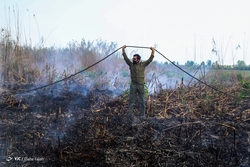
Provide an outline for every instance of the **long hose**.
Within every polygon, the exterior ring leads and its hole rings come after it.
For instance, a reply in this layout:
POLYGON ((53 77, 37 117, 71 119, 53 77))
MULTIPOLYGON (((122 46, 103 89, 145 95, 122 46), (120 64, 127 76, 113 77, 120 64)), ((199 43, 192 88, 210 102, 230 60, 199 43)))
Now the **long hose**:
MULTIPOLYGON (((49 84, 32 89, 27 90, 18 92, 16 92, 13 94, 11 95, 14 95, 26 93, 33 91, 34 91, 48 87, 55 84, 59 83, 68 79, 72 77, 77 75, 78 74, 83 72, 94 66, 103 61, 121 49, 123 47, 120 47, 105 57, 93 64, 84 69, 77 72, 69 76, 62 79, 49 84)), ((172 64, 183 72, 185 73, 191 77, 195 79, 199 82, 221 93, 231 97, 236 98, 236 97, 220 90, 217 88, 213 86, 209 85, 201 80, 192 75, 170 60, 160 52, 159 51, 155 49, 155 51, 165 58, 167 60, 172 64)), ((140 48, 144 49, 148 49, 151 47, 139 46, 127 46, 125 47, 140 48)))

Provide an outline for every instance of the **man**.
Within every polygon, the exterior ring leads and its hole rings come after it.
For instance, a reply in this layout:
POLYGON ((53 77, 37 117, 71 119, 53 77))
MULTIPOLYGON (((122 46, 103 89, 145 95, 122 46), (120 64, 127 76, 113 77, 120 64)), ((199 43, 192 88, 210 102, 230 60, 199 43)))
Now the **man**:
POLYGON ((155 51, 153 47, 150 47, 151 51, 151 55, 148 60, 144 61, 146 62, 140 62, 141 58, 139 54, 135 54, 133 57, 132 61, 129 60, 125 51, 126 46, 125 44, 122 48, 122 54, 126 63, 128 64, 130 70, 131 82, 130 88, 129 103, 129 113, 131 117, 133 113, 133 108, 136 100, 136 96, 138 93, 139 99, 139 116, 142 118, 146 117, 145 116, 145 109, 144 90, 144 77, 145 67, 150 64, 153 60, 155 51))

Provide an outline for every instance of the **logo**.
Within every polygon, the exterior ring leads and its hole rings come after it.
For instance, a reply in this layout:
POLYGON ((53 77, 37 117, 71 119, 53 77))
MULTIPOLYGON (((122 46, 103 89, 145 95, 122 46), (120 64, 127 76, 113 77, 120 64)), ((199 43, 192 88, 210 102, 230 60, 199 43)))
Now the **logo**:
POLYGON ((9 156, 9 157, 6 158, 7 163, 8 162, 12 160, 13 158, 9 156))

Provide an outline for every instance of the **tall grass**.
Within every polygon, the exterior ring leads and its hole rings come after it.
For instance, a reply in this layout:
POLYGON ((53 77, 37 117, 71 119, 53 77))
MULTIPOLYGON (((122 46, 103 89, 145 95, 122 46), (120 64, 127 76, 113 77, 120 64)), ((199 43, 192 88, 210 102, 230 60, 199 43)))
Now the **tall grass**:
MULTIPOLYGON (((19 18, 18 9, 13 7, 12 11, 10 7, 6 11, 6 26, 1 28, 0 44, 1 72, 1 78, 3 83, 8 84, 31 84, 44 82, 45 83, 49 83, 53 82, 58 79, 74 73, 96 62, 109 53, 117 47, 115 43, 109 43, 105 41, 99 39, 92 42, 88 41, 87 43, 84 38, 80 43, 76 41, 69 42, 67 47, 62 48, 48 47, 43 47, 43 45, 37 45, 33 46, 21 42, 22 39, 28 39, 19 31, 22 29, 19 18), (13 22, 10 20, 14 20, 13 22)), ((95 71, 99 70, 106 69, 100 66, 105 66, 100 64, 90 69, 89 71, 95 71)))
MULTIPOLYGON (((113 42, 109 42, 99 39, 92 41, 87 41, 83 38, 80 42, 76 41, 70 41, 66 47, 56 48, 58 47, 45 47, 39 44, 33 46, 22 40, 23 39, 28 39, 21 33, 20 29, 25 29, 21 27, 18 15, 18 10, 13 9, 14 24, 9 21, 11 16, 11 11, 9 7, 8 15, 5 27, 1 27, 0 46, 0 63, 1 85, 30 84, 46 84, 54 82, 60 79, 64 78, 90 66, 117 49, 117 44, 113 42), (14 28, 10 27, 14 25, 14 28)), ((120 52, 117 52, 106 60, 89 69, 79 77, 78 81, 92 86, 103 87, 112 87, 126 90, 130 82, 129 75, 129 69, 123 59, 120 52)), ((146 79, 145 79, 149 93, 153 93, 159 90, 178 87, 175 83, 180 83, 184 77, 184 84, 189 82, 191 78, 186 76, 181 71, 169 64, 160 64, 156 62, 152 62, 146 69, 146 79)), ((210 78, 210 84, 221 85, 222 82, 220 78, 229 79, 233 82, 230 83, 238 83, 231 79, 234 79, 226 74, 221 74, 215 73, 213 76, 205 75, 210 78)), ((238 77, 233 77, 239 80, 239 75, 238 77)))
MULTIPOLYGON (((80 44, 76 42, 74 43, 69 43, 68 47, 64 48, 46 47, 41 48, 37 48, 23 45, 19 45, 12 40, 7 38, 1 38, 1 49, 0 47, 1 59, 2 59, 1 64, 2 70, 1 68, 2 77, 5 82, 12 83, 34 83, 42 81, 50 83, 56 79, 56 75, 63 73, 67 76, 76 72, 93 64, 106 55, 99 53, 100 50, 105 50, 104 46, 109 48, 105 49, 110 51, 110 48, 115 48, 116 44, 112 43, 108 46, 101 41, 98 41, 97 45, 90 44, 86 44, 83 40, 80 44)), ((102 64, 100 64, 89 69, 90 72, 99 71, 105 69, 102 64)))

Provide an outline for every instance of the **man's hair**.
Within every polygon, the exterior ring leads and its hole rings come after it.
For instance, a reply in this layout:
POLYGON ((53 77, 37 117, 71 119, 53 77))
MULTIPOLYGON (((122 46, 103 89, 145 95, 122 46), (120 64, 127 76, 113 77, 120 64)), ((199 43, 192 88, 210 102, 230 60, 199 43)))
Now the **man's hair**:
POLYGON ((136 56, 139 61, 141 58, 142 57, 138 54, 133 55, 136 56))

